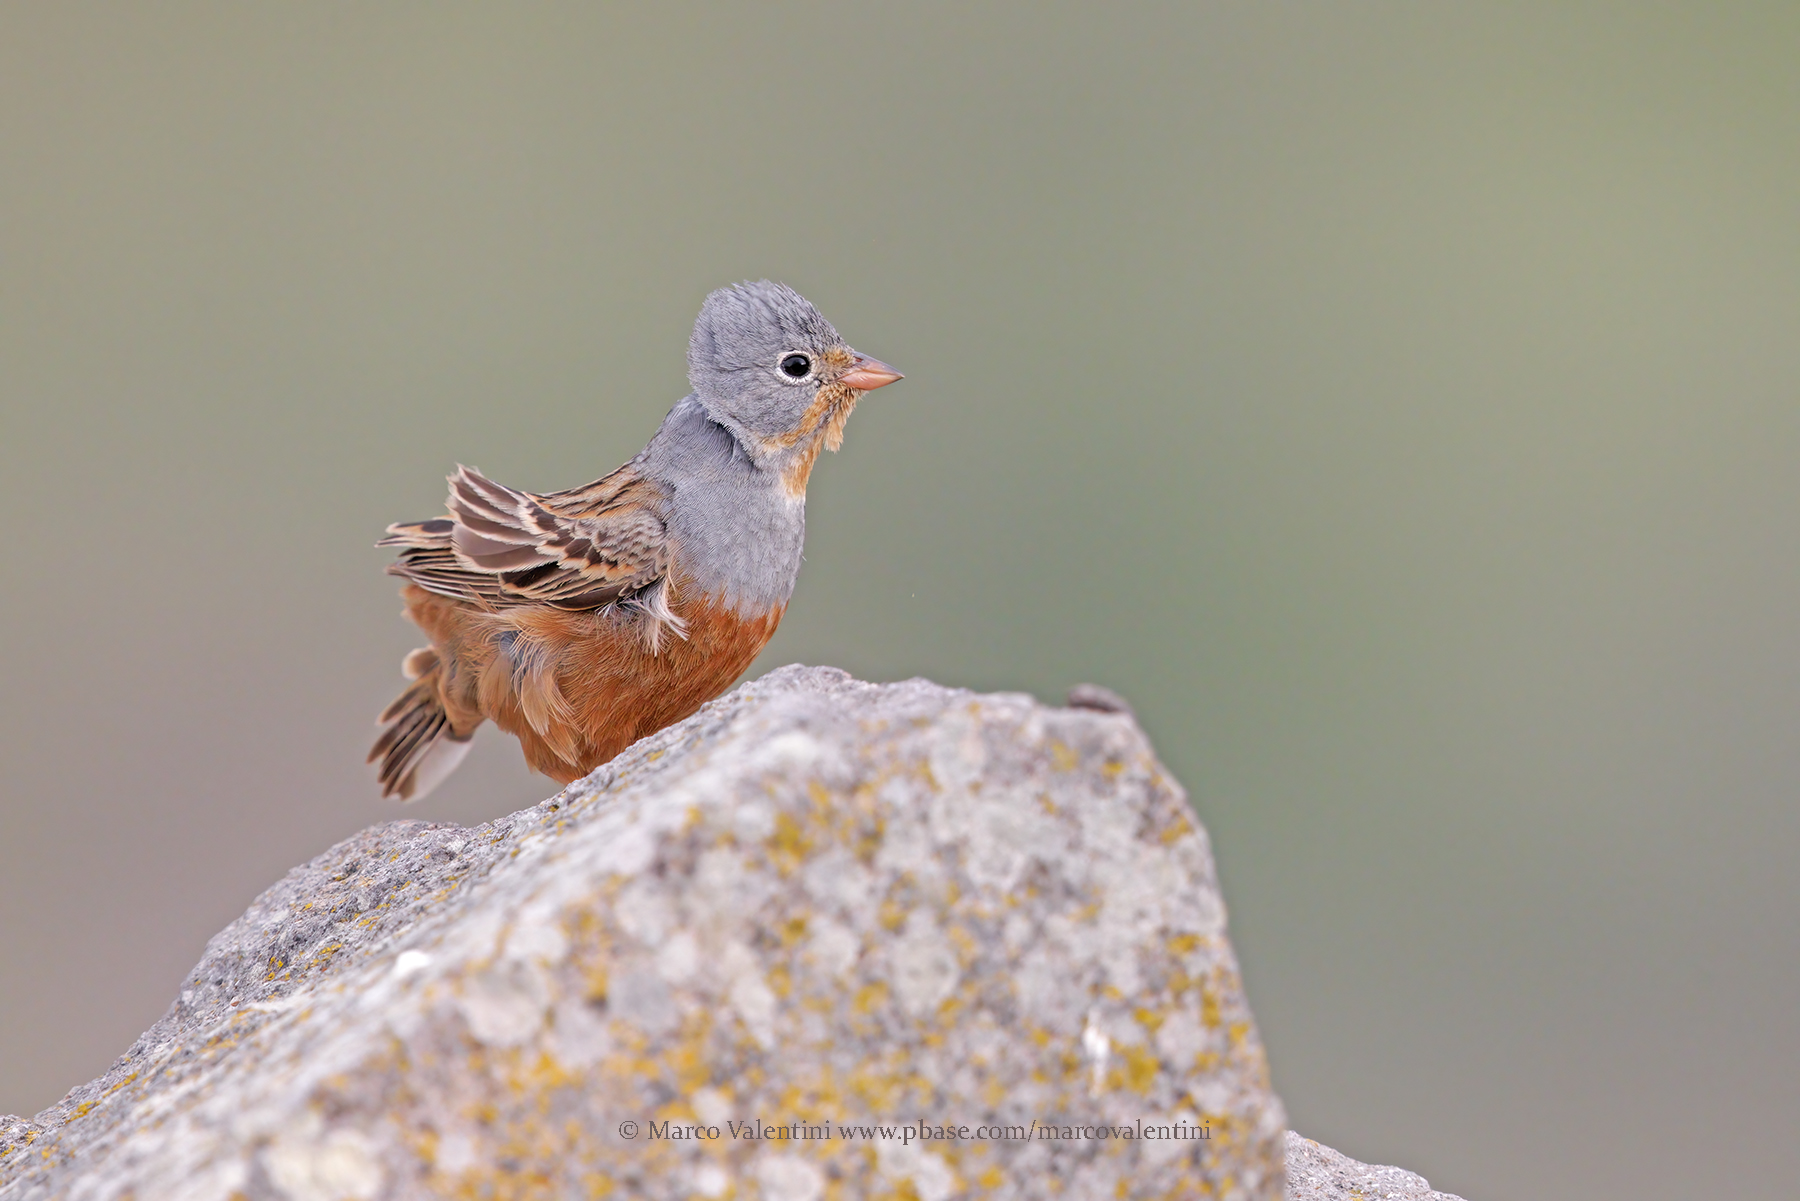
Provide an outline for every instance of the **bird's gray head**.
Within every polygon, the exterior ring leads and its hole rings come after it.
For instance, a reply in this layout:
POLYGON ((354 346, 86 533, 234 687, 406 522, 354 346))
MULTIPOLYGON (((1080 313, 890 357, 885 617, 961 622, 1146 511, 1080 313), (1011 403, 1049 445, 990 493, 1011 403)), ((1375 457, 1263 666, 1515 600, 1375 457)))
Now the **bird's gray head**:
POLYGON ((766 462, 815 449, 822 438, 834 450, 845 419, 861 393, 901 378, 897 371, 852 350, 811 303, 786 285, 759 280, 722 288, 707 296, 695 325, 688 351, 689 381, 707 414, 731 431, 756 461, 766 462))

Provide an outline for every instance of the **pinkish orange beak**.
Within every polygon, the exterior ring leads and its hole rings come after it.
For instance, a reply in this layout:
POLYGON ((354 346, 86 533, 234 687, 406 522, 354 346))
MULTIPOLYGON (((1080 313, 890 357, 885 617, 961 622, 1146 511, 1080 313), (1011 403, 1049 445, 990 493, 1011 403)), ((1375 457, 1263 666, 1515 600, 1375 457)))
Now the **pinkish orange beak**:
POLYGON ((858 354, 851 369, 840 377, 840 382, 854 389, 865 391, 877 389, 903 378, 901 373, 881 361, 858 354))

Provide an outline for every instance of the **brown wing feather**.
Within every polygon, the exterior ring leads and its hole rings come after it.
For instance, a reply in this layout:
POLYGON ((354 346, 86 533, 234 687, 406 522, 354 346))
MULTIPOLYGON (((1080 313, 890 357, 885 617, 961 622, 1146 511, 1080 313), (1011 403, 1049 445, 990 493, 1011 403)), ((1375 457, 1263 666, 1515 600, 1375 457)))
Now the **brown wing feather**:
POLYGON ((511 489, 462 466, 449 479, 448 518, 392 525, 378 545, 400 547, 400 558, 389 570, 437 594, 494 608, 539 603, 567 609, 590 609, 617 602, 646 612, 657 623, 671 624, 665 593, 670 560, 663 489, 628 465, 582 488, 542 496, 511 489))

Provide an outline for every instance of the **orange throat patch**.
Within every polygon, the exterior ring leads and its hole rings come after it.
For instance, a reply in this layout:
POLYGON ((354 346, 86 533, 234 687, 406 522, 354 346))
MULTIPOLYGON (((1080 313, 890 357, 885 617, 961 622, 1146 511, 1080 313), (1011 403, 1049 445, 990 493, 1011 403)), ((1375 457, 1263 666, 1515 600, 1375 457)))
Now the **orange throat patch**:
POLYGON ((784 488, 790 497, 797 499, 804 497, 811 472, 821 450, 837 451, 841 446, 845 427, 861 393, 845 385, 834 383, 821 387, 817 397, 794 432, 764 443, 774 449, 797 449, 794 459, 781 471, 784 488))

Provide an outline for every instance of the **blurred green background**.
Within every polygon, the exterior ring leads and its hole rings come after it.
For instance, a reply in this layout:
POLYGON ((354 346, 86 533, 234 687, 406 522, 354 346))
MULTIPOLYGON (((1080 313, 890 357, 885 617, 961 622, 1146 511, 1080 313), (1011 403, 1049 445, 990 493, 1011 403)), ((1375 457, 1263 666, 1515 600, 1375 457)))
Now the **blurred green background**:
MULTIPOLYGON (((707 289, 765 274, 800 287, 854 343, 909 373, 866 401, 812 484, 808 562, 782 631, 754 670, 796 660, 1046 697, 1089 679, 1127 693, 1214 834, 1248 984, 1295 1127, 1363 1159, 1403 1164, 1472 1199, 1781 1193, 1800 1101, 1800 5, 669 6, 315 5, 12 5, 0 10, 0 490, 5 516, 0 801, 0 1110, 31 1113, 97 1073, 161 1013, 207 939, 288 868, 395 809, 377 799, 362 756, 413 636, 371 542, 389 520, 431 517, 458 460, 530 489, 583 483, 634 454, 684 388, 684 339, 707 289)), ((459 776, 404 816, 473 822, 548 796, 506 738, 485 735, 459 776)))

